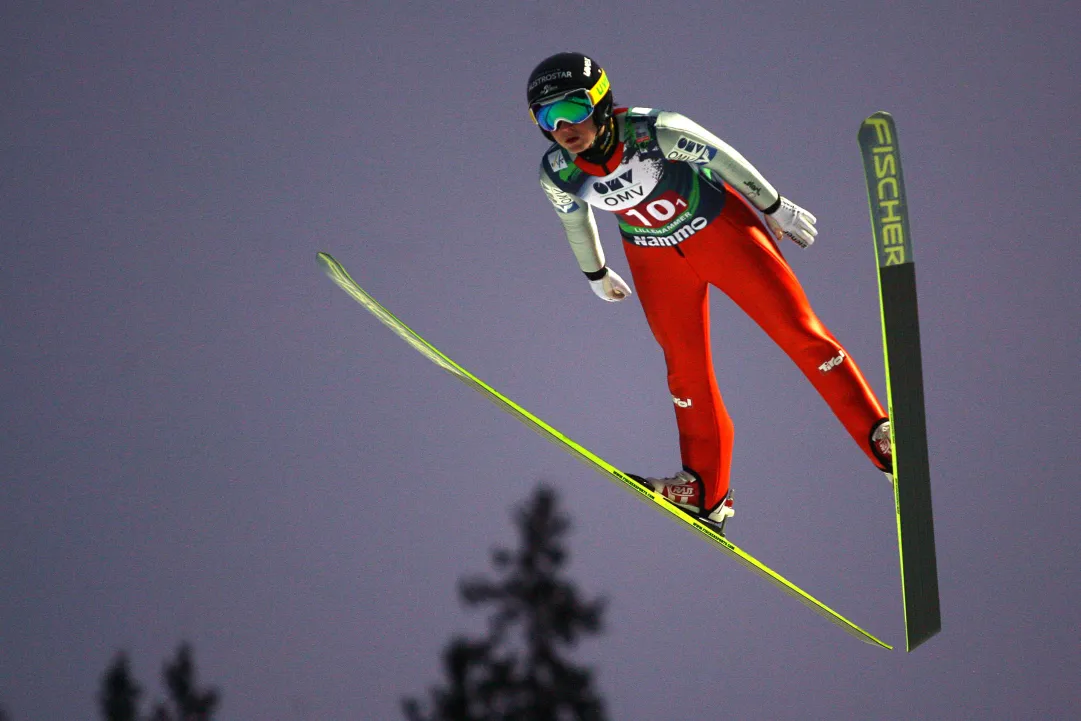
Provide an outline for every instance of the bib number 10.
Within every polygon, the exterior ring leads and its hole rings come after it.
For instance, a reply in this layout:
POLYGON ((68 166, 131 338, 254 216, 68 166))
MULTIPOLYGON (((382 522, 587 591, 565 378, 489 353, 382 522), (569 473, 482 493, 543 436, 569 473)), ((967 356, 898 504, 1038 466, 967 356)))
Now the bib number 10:
POLYGON ((620 213, 629 223, 642 227, 652 227, 666 223, 688 207, 686 201, 675 193, 669 191, 657 199, 624 211, 620 213))

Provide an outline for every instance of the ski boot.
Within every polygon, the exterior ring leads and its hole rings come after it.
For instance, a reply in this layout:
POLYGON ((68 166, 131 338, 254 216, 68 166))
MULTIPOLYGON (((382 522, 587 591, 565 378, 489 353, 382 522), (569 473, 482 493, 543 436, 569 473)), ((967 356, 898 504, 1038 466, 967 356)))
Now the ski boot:
POLYGON ((891 486, 894 482, 892 471, 893 466, 892 455, 891 430, 891 423, 889 419, 885 419, 877 424, 871 433, 871 446, 875 456, 883 466, 881 470, 891 486))
POLYGON ((671 477, 661 478, 644 478, 631 476, 636 480, 660 495, 668 501, 699 519, 717 527, 719 532, 723 535, 724 526, 728 518, 734 515, 731 487, 723 498, 711 509, 707 510, 702 507, 704 493, 701 480, 694 472, 684 469, 671 477))

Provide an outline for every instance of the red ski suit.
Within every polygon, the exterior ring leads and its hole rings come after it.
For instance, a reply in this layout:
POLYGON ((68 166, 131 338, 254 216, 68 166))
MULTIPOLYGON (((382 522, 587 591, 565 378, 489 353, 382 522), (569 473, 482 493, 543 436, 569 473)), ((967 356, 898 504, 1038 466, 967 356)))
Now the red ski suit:
POLYGON ((872 428, 886 415, 854 361, 817 317, 797 279, 759 216, 738 193, 729 192, 722 212, 710 224, 676 246, 657 248, 623 243, 636 290, 651 329, 664 354, 675 409, 683 464, 702 478, 705 491, 704 508, 712 508, 728 490, 734 432, 733 423, 722 400, 713 370, 708 317, 708 285, 714 285, 727 295, 777 343, 808 378, 861 449, 878 466, 869 441, 872 428))
POLYGON ((857 366, 813 312, 805 294, 749 198, 763 205, 780 204, 779 195, 745 159, 715 136, 681 115, 648 109, 616 109, 611 141, 616 145, 600 166, 553 144, 541 162, 541 184, 563 224, 582 270, 590 277, 606 267, 590 207, 614 212, 620 219, 620 232, 635 286, 651 330, 663 351, 676 414, 683 465, 698 474, 704 486, 703 510, 713 509, 728 490, 734 432, 714 376, 709 335, 707 292, 711 284, 726 294, 788 354, 818 391, 861 449, 880 468, 885 467, 872 450, 871 432, 887 416, 857 366))

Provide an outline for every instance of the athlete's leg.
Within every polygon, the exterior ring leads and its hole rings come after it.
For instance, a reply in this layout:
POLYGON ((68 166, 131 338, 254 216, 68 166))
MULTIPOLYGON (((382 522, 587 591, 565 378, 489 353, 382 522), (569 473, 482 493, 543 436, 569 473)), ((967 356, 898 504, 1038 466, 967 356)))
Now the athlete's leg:
POLYGON ((734 428, 718 389, 714 372, 710 345, 707 294, 708 286, 674 248, 643 248, 624 243, 636 291, 653 334, 662 349, 667 367, 669 391, 673 397, 683 465, 698 474, 703 482, 705 510, 710 510, 721 500, 728 489, 734 428))
POLYGON ((730 192, 723 212, 709 227, 722 241, 703 245, 695 235, 684 244, 692 265, 737 303, 789 356, 811 382, 864 453, 880 468, 884 466, 872 449, 871 432, 886 415, 856 363, 817 317, 795 275, 782 256, 770 232, 743 198, 730 192))

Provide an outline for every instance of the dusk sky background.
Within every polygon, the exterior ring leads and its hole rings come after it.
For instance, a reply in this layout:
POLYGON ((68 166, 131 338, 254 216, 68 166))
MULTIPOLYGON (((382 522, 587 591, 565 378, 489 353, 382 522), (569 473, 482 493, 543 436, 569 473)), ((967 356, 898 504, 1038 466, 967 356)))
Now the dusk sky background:
MULTIPOLYGON (((574 523, 567 572, 584 594, 609 598, 604 635, 583 642, 573 658, 592 667, 612 720, 653 721, 705 716, 742 719, 1067 718, 1081 701, 1081 639, 1078 224, 1081 11, 1071 2, 474 3, 226 2, 13 2, 0 9, 0 414, 0 704, 14 721, 95 720, 100 677, 118 650, 128 651, 147 703, 163 697, 158 671, 183 639, 192 642, 200 680, 223 691, 220 721, 399 719, 399 699, 443 681, 439 653, 454 633, 483 633, 485 619, 458 604, 458 578, 488 571, 491 549, 517 543, 511 514, 543 480, 553 486, 574 523), (898 122, 917 266, 943 631, 911 654, 860 644, 672 521, 515 423, 396 338, 318 272, 316 251, 331 251, 377 299, 466 368, 622 469, 669 476, 680 464, 663 362, 637 301, 605 304, 591 294, 536 179, 545 143, 525 112, 525 78, 541 58, 564 49, 588 52, 608 70, 617 103, 677 110, 718 134, 752 161, 780 192, 818 216, 814 247, 782 246, 818 313, 885 396, 874 255, 856 133, 864 116, 886 109, 898 122)), ((736 429, 733 540, 860 625, 901 649, 904 636, 892 492, 795 367, 723 294, 712 295, 715 370, 736 429)), ((598 217, 611 267, 629 279, 613 217, 598 217)))

